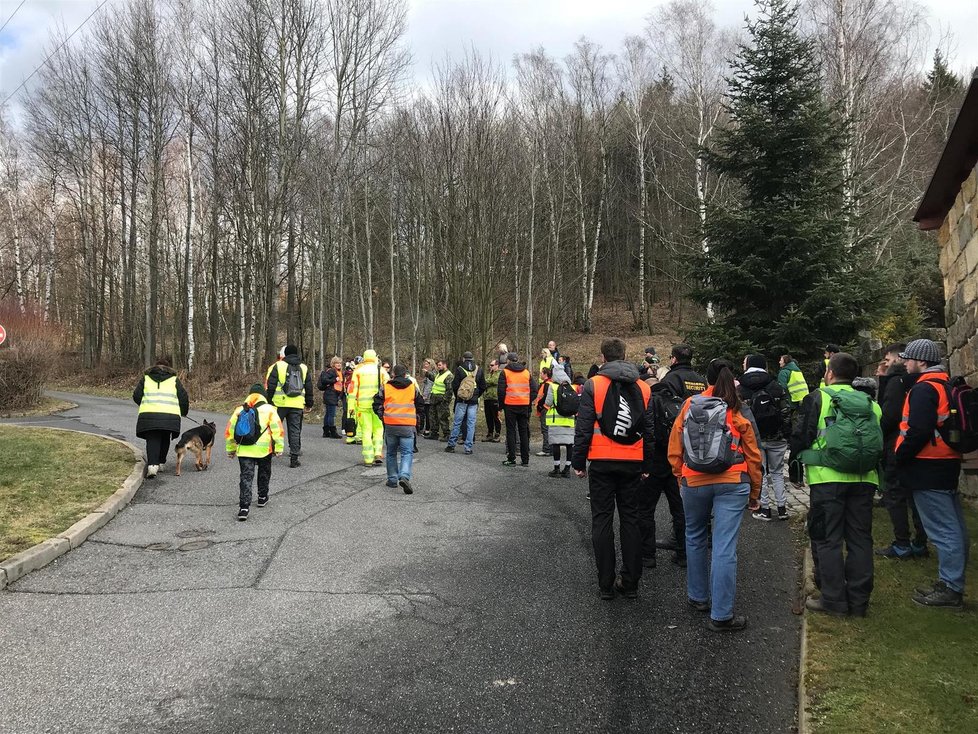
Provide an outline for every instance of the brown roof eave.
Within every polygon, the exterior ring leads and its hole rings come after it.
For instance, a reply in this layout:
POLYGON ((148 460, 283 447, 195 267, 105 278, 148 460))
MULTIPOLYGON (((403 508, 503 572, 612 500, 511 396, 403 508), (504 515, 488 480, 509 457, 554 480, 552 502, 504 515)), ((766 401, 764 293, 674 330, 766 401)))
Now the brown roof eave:
POLYGON ((967 93, 937 167, 913 218, 921 230, 931 230, 940 228, 953 204, 963 182, 978 163, 978 77, 972 79, 967 93))

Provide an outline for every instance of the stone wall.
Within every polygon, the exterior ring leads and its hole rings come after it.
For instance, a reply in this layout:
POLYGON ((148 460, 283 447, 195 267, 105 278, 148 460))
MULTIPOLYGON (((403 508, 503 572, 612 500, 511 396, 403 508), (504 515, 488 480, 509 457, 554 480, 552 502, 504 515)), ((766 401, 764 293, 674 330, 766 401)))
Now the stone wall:
MULTIPOLYGON (((951 374, 964 376, 971 385, 978 387, 978 167, 965 180, 938 234, 940 249, 940 265, 943 276, 946 305, 947 344, 951 374)), ((965 483, 967 494, 978 499, 978 479, 970 472, 978 469, 978 464, 973 459, 966 464, 969 474, 965 483)))

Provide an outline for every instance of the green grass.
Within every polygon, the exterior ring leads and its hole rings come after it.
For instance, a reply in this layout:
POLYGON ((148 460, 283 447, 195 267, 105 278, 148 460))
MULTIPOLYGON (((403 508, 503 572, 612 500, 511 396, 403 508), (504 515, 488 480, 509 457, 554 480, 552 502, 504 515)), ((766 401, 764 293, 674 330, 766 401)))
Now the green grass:
MULTIPOLYGON (((937 577, 936 553, 932 546, 930 559, 911 561, 892 561, 877 557, 875 565, 875 585, 867 619, 842 619, 808 614, 808 658, 806 683, 811 701, 811 730, 817 734, 841 734, 978 732, 978 573, 973 564, 978 555, 978 512, 971 508, 965 508, 971 539, 971 559, 964 612, 920 608, 910 600, 915 585, 929 586, 937 577)), ((893 536, 887 512, 877 508, 874 518, 874 534, 877 547, 888 544, 893 536)))
POLYGON ((35 407, 27 410, 13 411, 0 411, 0 418, 13 418, 42 416, 60 412, 77 407, 75 403, 42 396, 41 402, 35 407))
POLYGON ((0 425, 0 561, 60 533, 92 511, 120 487, 133 468, 134 458, 131 451, 118 443, 91 435, 47 429, 0 425))

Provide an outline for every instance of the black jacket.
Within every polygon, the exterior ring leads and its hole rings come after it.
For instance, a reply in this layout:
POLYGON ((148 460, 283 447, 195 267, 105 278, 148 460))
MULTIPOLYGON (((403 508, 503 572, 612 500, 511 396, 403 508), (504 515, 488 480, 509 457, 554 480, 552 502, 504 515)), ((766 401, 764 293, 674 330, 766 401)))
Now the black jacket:
MULTIPOLYGON (((311 377, 311 370, 307 368, 306 370, 304 386, 305 399, 304 403, 306 408, 311 408, 314 403, 313 385, 311 377)), ((278 369, 272 369, 268 377, 266 393, 269 403, 274 405, 273 399, 278 383, 278 369)), ((299 355, 288 355, 282 360, 291 365, 301 366, 302 362, 299 355)))
POLYGON ((670 367, 668 374, 663 379, 660 383, 668 386, 675 394, 686 398, 704 391, 707 386, 705 378, 694 371, 689 363, 678 363, 670 367))
MULTIPOLYGON (((509 406, 505 405, 506 382, 507 371, 521 372, 526 369, 523 363, 508 363, 504 369, 500 370, 500 376, 497 389, 498 397, 498 404, 505 409, 520 408, 520 406, 509 406)), ((530 385, 530 401, 527 406, 527 413, 534 401, 538 391, 538 383, 531 370, 529 379, 530 385)))
POLYGON ((323 392, 323 403, 326 405, 338 405, 341 393, 335 390, 335 384, 342 379, 339 373, 331 367, 321 371, 317 385, 317 389, 323 392))
POLYGON ((756 393, 763 389, 775 400, 780 401, 782 422, 780 428, 775 434, 766 436, 758 436, 759 442, 788 440, 791 433, 791 425, 790 421, 791 405, 786 392, 775 377, 765 371, 752 371, 744 373, 739 380, 740 384, 738 391, 742 400, 749 406, 751 401, 756 393))
MULTIPOLYGON (((597 412, 594 395, 594 378, 586 382, 581 395, 580 405, 575 424, 575 438, 572 462, 573 468, 578 471, 585 470, 594 430, 597 412)), ((635 426, 643 441, 643 462, 638 462, 607 460, 599 460, 601 465, 612 469, 642 473, 651 473, 654 461, 652 400, 650 399, 645 412, 635 417, 636 422, 635 426)), ((607 377, 614 381, 625 383, 635 383, 639 381, 638 368, 633 364, 621 360, 606 363, 600 368, 598 375, 607 377)))
MULTIPOLYGON (((374 397, 372 406, 374 413, 382 419, 384 414, 384 402, 385 398, 383 385, 374 397)), ((392 378, 387 384, 398 389, 402 389, 413 383, 408 376, 392 378)), ((420 387, 415 384, 415 391, 414 402, 416 411, 423 411, 424 407, 424 399, 422 395, 420 387)))
POLYGON ((938 387, 931 384, 922 383, 914 386, 909 392, 909 411, 908 430, 903 442, 894 454, 895 463, 901 485, 912 490, 932 490, 953 491, 957 489, 961 465, 961 459, 921 459, 916 456, 934 437, 934 432, 937 428, 938 387))
POLYGON ((880 379, 880 386, 879 395, 882 414, 881 423, 884 439, 884 446, 888 452, 892 452, 894 442, 899 432, 899 426, 902 420, 902 413, 906 394, 916 382, 918 374, 909 374, 904 364, 895 364, 887 370, 886 375, 880 379))
POLYGON ((470 405, 478 403, 478 399, 486 391, 486 384, 483 369, 475 364, 473 360, 466 360, 456 367, 452 384, 452 390, 456 403, 458 400, 458 389, 466 376, 465 371, 471 372, 475 371, 476 388, 471 399, 463 402, 470 405))
MULTIPOLYGON (((136 433, 137 437, 144 438, 147 433, 154 431, 168 431, 174 438, 181 433, 181 417, 172 414, 151 412, 145 412, 138 415, 137 420, 136 433)), ((157 365, 146 370, 135 387, 132 397, 137 405, 141 404, 144 392, 145 376, 154 381, 160 383, 176 375, 175 371, 168 367, 157 365)), ((189 396, 178 377, 176 383, 176 389, 180 413, 183 417, 189 413, 189 396)))

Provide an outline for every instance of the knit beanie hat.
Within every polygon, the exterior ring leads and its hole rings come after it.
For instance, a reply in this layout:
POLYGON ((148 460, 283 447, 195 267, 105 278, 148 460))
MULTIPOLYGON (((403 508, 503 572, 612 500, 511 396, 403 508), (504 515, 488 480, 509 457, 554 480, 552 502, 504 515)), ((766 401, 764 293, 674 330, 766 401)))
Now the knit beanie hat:
POLYGON ((509 352, 507 355, 507 362, 514 363, 519 362, 519 356, 514 352, 509 352))
POLYGON ((469 351, 467 351, 462 355, 464 360, 471 360, 474 358, 472 353, 469 351))
POLYGON ((393 377, 403 377, 407 375, 407 370, 405 366, 401 364, 397 364, 393 366, 393 377))
POLYGON ((249 389, 249 394, 257 394, 264 398, 266 397, 263 385, 260 383, 254 383, 249 389))
POLYGON ((298 348, 293 345, 288 345, 283 349, 284 356, 298 355, 298 348))
POLYGON ((921 361, 933 364, 938 364, 941 360, 940 351, 936 342, 928 339, 917 339, 909 343, 904 351, 899 356, 904 359, 921 361))
POLYGON ((755 368, 766 369, 766 360, 764 356, 759 354, 749 354, 746 359, 746 365, 748 369, 755 368))

